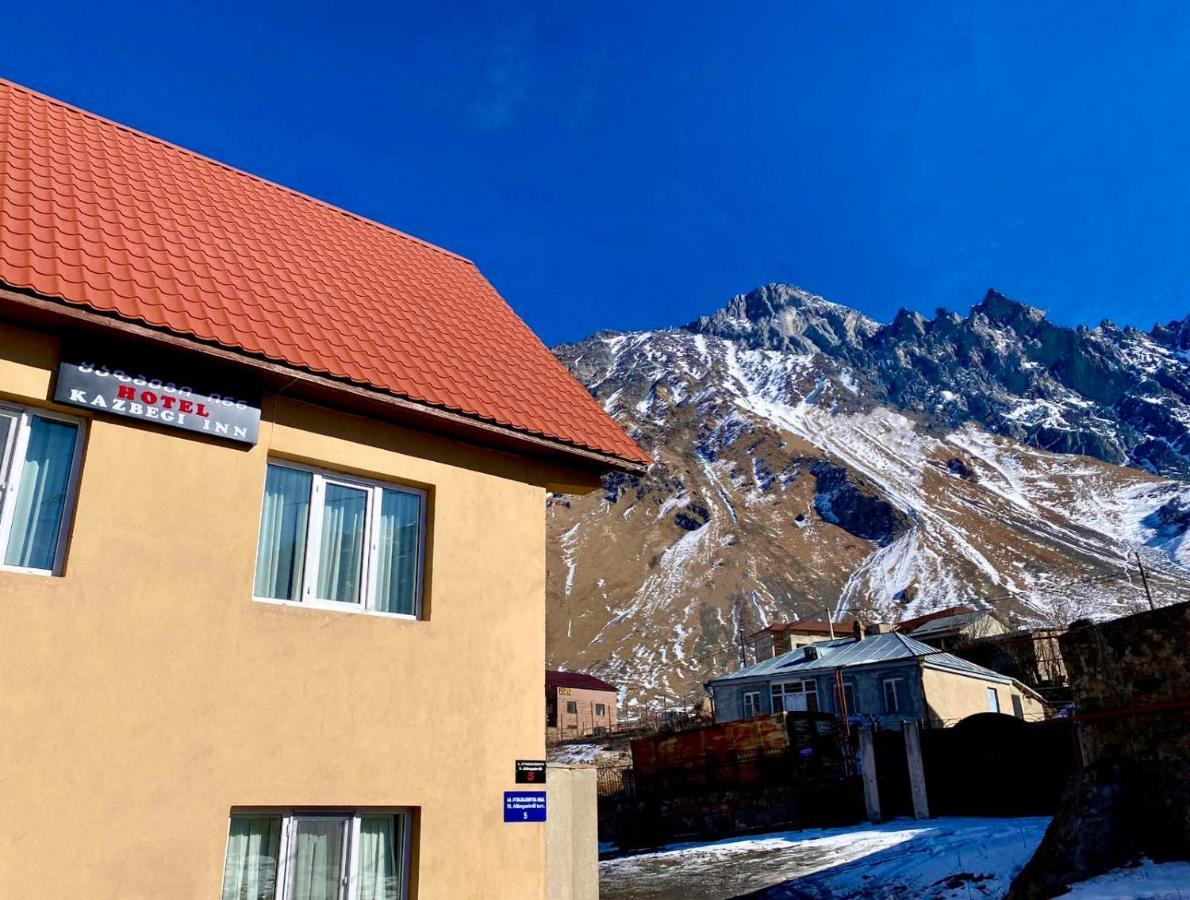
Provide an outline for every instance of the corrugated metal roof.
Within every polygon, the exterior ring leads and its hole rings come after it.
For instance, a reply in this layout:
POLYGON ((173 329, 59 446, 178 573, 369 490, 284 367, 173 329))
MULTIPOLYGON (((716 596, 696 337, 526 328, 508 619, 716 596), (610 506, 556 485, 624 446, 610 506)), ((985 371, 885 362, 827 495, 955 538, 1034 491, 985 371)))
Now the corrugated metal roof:
POLYGON ((923 624, 910 632, 911 636, 926 636, 946 633, 959 630, 989 614, 977 611, 937 618, 923 624))
POLYGON ((983 667, 949 653, 939 652, 931 655, 923 659, 923 663, 926 667, 970 675, 1007 684, 1013 682, 1012 678, 983 667))
POLYGON ((870 636, 858 641, 853 638, 848 638, 822 642, 777 656, 713 680, 711 684, 743 679, 791 674, 818 674, 836 669, 923 658, 923 664, 932 668, 972 675, 1007 683, 1011 679, 901 634, 894 632, 870 636))

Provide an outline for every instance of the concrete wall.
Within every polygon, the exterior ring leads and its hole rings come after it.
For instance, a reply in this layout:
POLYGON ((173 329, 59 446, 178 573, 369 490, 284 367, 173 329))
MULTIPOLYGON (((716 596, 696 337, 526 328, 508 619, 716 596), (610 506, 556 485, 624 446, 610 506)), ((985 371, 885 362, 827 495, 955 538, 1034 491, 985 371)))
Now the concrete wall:
POLYGON ((580 688, 557 687, 556 721, 553 725, 560 730, 559 737, 564 738, 568 736, 589 734, 599 728, 613 729, 619 719, 616 706, 617 694, 613 691, 599 691, 580 688), (569 713, 567 704, 571 702, 575 704, 577 710, 573 713, 569 713), (605 709, 602 715, 597 714, 596 707, 601 704, 605 709))
MULTIPOLYGON (((89 419, 76 509, 63 575, 52 577, 0 572, 0 797, 0 893, 16 898, 214 898, 220 891, 229 814, 235 806, 399 806, 416 808, 414 898, 541 897, 545 891, 545 828, 502 823, 502 791, 512 789, 515 758, 543 758, 545 471, 526 459, 276 396, 265 396, 259 443, 250 450, 114 418, 89 419), (430 494, 426 621, 415 621, 256 602, 251 594, 266 461, 273 456, 423 486, 430 494), (476 684, 499 705, 476 707, 476 684)), ((0 396, 46 407, 59 347, 50 337, 0 325, 0 396)))
POLYGON ((547 768, 547 893, 549 900, 599 900, 598 842, 598 819, 596 769, 589 766, 572 766, 550 763, 547 768))
POLYGON ((922 682, 927 703, 929 718, 937 725, 948 725, 974 714, 991 711, 988 704, 988 690, 995 690, 998 700, 998 711, 1007 715, 1014 715, 1013 697, 1018 697, 1022 705, 1023 717, 1026 721, 1039 721, 1045 718, 1045 707, 1030 693, 1021 691, 1015 684, 1005 684, 983 678, 927 668, 922 669, 922 682))

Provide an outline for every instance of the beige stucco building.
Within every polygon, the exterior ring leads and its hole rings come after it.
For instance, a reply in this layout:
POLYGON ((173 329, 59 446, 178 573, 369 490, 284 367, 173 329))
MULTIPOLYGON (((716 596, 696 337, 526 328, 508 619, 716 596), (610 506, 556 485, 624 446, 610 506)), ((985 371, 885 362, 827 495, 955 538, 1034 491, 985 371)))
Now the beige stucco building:
POLYGON ((591 490, 610 467, 639 472, 647 460, 562 371, 468 261, 0 81, 0 322, 0 635, 0 799, 0 895, 33 898, 338 898, 542 898, 546 890, 544 825, 503 822, 516 759, 542 759, 546 492, 591 490), (450 308, 483 318, 486 332, 453 346, 418 329, 451 327, 450 308), (334 281, 350 277, 358 302, 336 300, 334 281), (475 708, 475 685, 482 682, 499 709, 475 708))

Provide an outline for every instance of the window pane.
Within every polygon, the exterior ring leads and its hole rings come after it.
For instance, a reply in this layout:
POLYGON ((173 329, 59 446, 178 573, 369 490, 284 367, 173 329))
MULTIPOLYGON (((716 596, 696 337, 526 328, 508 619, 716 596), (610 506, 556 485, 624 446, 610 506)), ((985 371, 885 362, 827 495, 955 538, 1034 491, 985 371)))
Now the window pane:
POLYGON ((898 713, 900 710, 900 679, 891 679, 884 682, 885 698, 885 711, 889 713, 898 713))
POLYGON ((20 483, 16 493, 15 506, 5 560, 10 565, 49 570, 53 567, 69 484, 71 466, 78 429, 76 425, 33 416, 20 483))
POLYGON ((319 599, 351 603, 359 603, 367 501, 367 491, 332 483, 326 483, 317 584, 317 595, 319 599))
POLYGON ((254 592, 256 596, 274 599, 293 600, 300 599, 305 553, 305 546, 312 479, 311 473, 280 466, 268 465, 260 530, 254 592))
POLYGON ((416 613, 418 564, 422 498, 418 494, 383 489, 380 516, 380 531, 378 544, 377 577, 375 608, 381 611, 412 615, 416 613))
POLYGON ((231 816, 222 893, 222 900, 274 900, 281 828, 281 816, 231 816))
POLYGON ((7 450, 9 441, 15 432, 15 416, 8 413, 0 412, 0 475, 4 474, 4 465, 8 456, 7 450))
POLYGON ((358 872, 359 891, 357 900, 396 900, 399 896, 401 861, 400 847, 401 843, 400 822, 395 816, 363 816, 360 820, 360 838, 358 872))
POLYGON ((288 878, 289 886, 288 900, 338 900, 343 877, 344 849, 347 818, 320 818, 295 819, 293 834, 294 845, 291 852, 291 867, 288 878))

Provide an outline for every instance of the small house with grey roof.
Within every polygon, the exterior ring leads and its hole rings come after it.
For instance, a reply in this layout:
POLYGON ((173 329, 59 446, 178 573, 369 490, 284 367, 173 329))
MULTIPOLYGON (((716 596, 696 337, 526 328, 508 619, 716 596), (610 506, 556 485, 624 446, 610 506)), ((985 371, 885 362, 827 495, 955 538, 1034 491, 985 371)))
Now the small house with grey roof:
POLYGON ((728 722, 776 712, 814 710, 832 712, 853 720, 897 728, 903 721, 922 721, 937 726, 948 725, 975 713, 1000 712, 1031 721, 1045 718, 1046 710, 1040 695, 1014 680, 877 624, 865 630, 857 629, 852 637, 814 643, 762 661, 707 683, 714 702, 716 722, 728 722))

